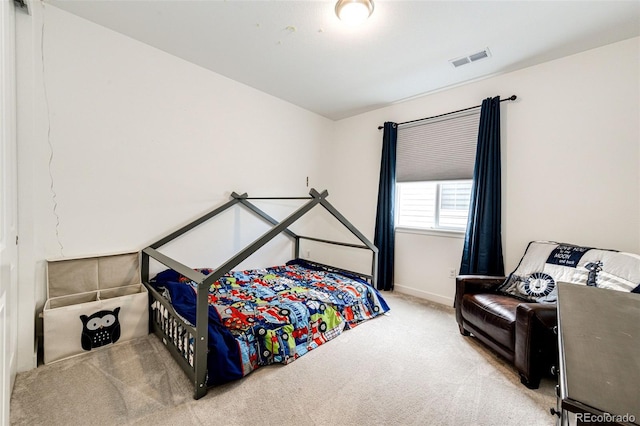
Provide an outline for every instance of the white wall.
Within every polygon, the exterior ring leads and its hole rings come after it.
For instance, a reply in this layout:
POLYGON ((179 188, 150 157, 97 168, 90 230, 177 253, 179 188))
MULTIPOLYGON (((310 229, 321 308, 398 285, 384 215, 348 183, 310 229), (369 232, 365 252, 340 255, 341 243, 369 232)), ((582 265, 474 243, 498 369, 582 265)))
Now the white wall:
MULTIPOLYGON (((350 214, 355 224, 373 235, 382 134, 377 127, 387 121, 401 122, 438 114, 479 104, 486 97, 518 95, 518 101, 502 103, 503 225, 503 247, 507 273, 515 267, 529 240, 545 239, 634 252, 640 252, 640 191, 639 158, 640 132, 639 37, 514 72, 497 76, 400 103, 338 122, 330 159, 334 164, 334 188, 333 201, 337 206, 350 214)), ((463 240, 423 235, 396 233, 396 289, 451 304, 455 291, 455 281, 447 276, 451 266, 459 266, 463 240)))
MULTIPOLYGON (((372 240, 382 133, 376 127, 386 121, 405 121, 475 105, 488 96, 518 94, 516 103, 503 103, 503 235, 507 270, 514 268, 529 239, 549 239, 640 252, 639 200, 640 196, 638 38, 419 98, 334 123, 323 118, 42 3, 33 7, 32 16, 17 17, 20 265, 20 313, 19 370, 33 367, 34 306, 39 309, 45 298, 44 261, 49 258, 137 250, 227 199, 230 190, 273 195, 307 194, 306 176, 313 187, 330 189, 330 201, 372 240), (59 220, 55 217, 52 181, 59 220)), ((462 241, 458 239, 399 233, 397 240, 396 288, 449 304, 455 292, 447 270, 459 264, 462 241)), ((262 231, 261 224, 247 226, 248 215, 233 211, 210 230, 216 241, 193 235, 200 258, 182 241, 166 250, 171 254, 184 253, 182 260, 195 266, 214 266, 262 231)), ((274 252, 246 262, 247 266, 287 258, 291 253, 282 240, 273 242, 274 252)), ((331 219, 318 214, 299 225, 307 230, 327 225, 331 219)), ((266 204, 275 217, 284 215, 285 204, 266 204)))
MULTIPOLYGON (((230 191, 247 192, 251 195, 307 195, 306 176, 312 186, 323 190, 325 182, 317 161, 325 141, 330 139, 331 121, 50 6, 34 3, 33 15, 18 20, 19 130, 21 273, 20 370, 34 367, 33 351, 34 305, 40 310, 45 298, 44 259, 138 250, 228 199, 230 191)), ((181 260, 195 266, 218 266, 242 246, 259 236, 267 227, 244 212, 234 211, 225 215, 217 226, 209 227, 209 238, 188 236, 201 245, 184 252, 184 241, 166 249, 168 253, 182 252, 181 260)), ((249 259, 243 266, 288 260, 291 256, 291 244, 279 239, 258 259, 249 259)), ((292 206, 262 203, 275 217, 284 218, 292 206)))

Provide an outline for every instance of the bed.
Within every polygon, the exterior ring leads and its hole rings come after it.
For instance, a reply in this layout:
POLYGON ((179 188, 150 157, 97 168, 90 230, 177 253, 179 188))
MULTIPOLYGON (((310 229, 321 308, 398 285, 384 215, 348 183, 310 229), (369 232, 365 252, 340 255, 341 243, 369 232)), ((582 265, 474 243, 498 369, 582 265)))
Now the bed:
POLYGON ((276 221, 250 200, 283 199, 274 197, 251 198, 244 194, 231 193, 231 200, 142 250, 142 279, 150 294, 150 326, 194 384, 194 398, 198 399, 205 395, 208 387, 238 379, 263 366, 278 363, 287 364, 362 322, 386 313, 390 308, 376 289, 377 248, 325 199, 329 194, 312 189, 307 197, 287 197, 306 201, 303 205, 282 221, 276 221), (271 225, 271 229, 219 267, 193 269, 157 251, 162 246, 235 205, 240 205, 271 225), (325 244, 331 244, 366 250, 371 253, 371 275, 300 259, 300 242, 305 239, 325 244), (355 244, 298 235, 290 230, 290 226, 316 206, 323 207, 363 243, 355 244), (293 260, 281 265, 258 269, 233 271, 234 267, 282 232, 293 241, 293 260), (149 266, 151 258, 169 268, 150 278, 149 266))

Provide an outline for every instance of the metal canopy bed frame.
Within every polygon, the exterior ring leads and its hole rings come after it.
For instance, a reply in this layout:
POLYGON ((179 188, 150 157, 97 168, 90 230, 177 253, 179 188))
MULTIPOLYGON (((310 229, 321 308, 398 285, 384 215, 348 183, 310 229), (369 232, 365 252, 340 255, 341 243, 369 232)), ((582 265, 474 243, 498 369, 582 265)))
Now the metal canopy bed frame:
POLYGON ((308 197, 250 197, 245 193, 240 195, 233 192, 229 201, 161 239, 142 250, 142 262, 141 266, 142 280, 150 294, 150 304, 158 303, 163 308, 150 310, 150 328, 162 341, 174 358, 194 384, 194 398, 198 399, 207 394, 208 310, 208 295, 210 286, 282 232, 295 242, 295 259, 300 258, 300 240, 308 240, 323 243, 368 250, 372 251, 372 260, 371 275, 312 262, 333 272, 344 272, 356 275, 368 281, 375 288, 377 280, 378 249, 366 237, 326 200, 329 191, 319 192, 312 188, 308 197), (237 204, 243 206, 271 225, 272 228, 231 258, 218 267, 210 275, 205 275, 161 253, 157 249, 237 204), (149 282, 149 269, 150 257, 193 281, 197 284, 196 321, 195 326, 186 322, 175 311, 168 300, 159 293, 149 282), (322 206, 347 229, 363 243, 354 244, 298 235, 287 228, 318 205, 322 206), (309 200, 283 220, 277 221, 255 205, 249 200, 309 200))

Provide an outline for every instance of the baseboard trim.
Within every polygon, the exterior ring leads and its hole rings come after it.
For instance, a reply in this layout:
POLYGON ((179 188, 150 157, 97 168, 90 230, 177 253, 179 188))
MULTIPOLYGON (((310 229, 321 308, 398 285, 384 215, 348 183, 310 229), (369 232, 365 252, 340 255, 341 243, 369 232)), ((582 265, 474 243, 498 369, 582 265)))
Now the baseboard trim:
POLYGON ((401 293, 413 296, 424 299, 444 305, 452 307, 454 303, 454 299, 422 290, 398 284, 394 284, 394 290, 401 293))

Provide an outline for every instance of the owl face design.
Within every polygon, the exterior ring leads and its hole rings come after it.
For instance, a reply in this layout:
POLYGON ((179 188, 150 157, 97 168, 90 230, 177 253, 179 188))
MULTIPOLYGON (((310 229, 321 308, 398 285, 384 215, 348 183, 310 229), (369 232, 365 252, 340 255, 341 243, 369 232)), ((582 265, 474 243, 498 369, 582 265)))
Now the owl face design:
POLYGON ((83 328, 81 338, 81 344, 83 349, 88 351, 94 348, 100 347, 108 344, 117 342, 120 337, 121 330, 118 315, 121 307, 119 307, 112 311, 105 310, 97 312, 89 316, 81 315, 80 318, 83 324, 83 328))

